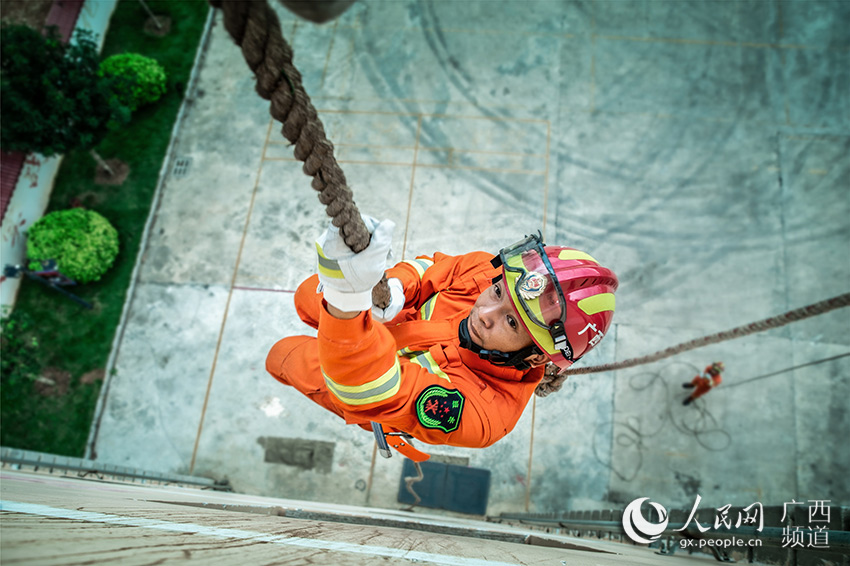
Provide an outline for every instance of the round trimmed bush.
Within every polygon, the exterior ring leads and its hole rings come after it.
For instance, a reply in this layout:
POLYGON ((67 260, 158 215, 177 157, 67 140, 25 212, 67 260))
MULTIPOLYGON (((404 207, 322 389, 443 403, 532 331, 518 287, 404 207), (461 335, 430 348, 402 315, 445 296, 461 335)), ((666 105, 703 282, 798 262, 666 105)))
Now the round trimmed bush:
POLYGON ((156 60, 139 54, 131 53, 111 55, 100 63, 100 75, 114 80, 113 90, 120 103, 134 111, 140 106, 154 102, 160 98, 166 91, 166 73, 156 60))
POLYGON ((80 208, 51 212, 41 218, 28 230, 27 251, 30 270, 41 270, 41 262, 53 259, 57 262, 57 268, 63 274, 79 283, 86 283, 98 280, 112 265, 118 253, 119 245, 117 230, 101 215, 96 212, 80 208))

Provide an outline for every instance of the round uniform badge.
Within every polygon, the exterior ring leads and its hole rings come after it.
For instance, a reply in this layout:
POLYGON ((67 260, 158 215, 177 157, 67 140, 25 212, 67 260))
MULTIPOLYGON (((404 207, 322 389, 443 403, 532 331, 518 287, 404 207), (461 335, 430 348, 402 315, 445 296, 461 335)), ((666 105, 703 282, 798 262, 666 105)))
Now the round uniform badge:
POLYGON ((526 300, 532 300, 538 298, 543 292, 547 283, 545 276, 535 272, 529 272, 521 281, 519 288, 519 292, 522 298, 526 300))

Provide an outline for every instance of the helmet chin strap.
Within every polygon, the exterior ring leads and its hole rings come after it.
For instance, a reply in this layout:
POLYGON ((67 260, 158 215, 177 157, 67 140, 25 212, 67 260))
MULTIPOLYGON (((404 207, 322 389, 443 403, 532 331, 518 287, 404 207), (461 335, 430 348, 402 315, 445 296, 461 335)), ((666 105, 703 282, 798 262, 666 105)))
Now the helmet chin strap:
POLYGON ((529 369, 531 366, 526 360, 529 356, 540 352, 534 343, 520 350, 512 352, 504 352, 497 350, 491 350, 483 349, 472 341, 468 326, 468 317, 459 322, 458 334, 460 342, 460 346, 477 354, 480 358, 488 361, 496 365, 514 367, 519 370, 529 369))

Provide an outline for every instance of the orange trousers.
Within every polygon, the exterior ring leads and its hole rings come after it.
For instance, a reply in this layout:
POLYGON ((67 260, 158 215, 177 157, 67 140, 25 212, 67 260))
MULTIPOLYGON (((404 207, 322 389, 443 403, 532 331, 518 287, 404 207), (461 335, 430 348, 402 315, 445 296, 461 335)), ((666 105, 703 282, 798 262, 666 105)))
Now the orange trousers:
MULTIPOLYGON (((302 335, 284 338, 276 343, 267 355, 266 369, 272 376, 283 384, 291 386, 318 404, 341 417, 345 418, 342 412, 334 403, 324 381, 319 361, 317 338, 302 335)), ((308 297, 308 293, 315 293, 315 285, 310 289, 310 282, 318 278, 314 276, 300 285, 295 294, 295 304, 297 313, 304 323, 314 328, 318 328, 319 313, 317 308, 321 308, 321 301, 317 301, 315 297, 308 297)))
POLYGON ((692 381, 691 384, 694 390, 689 397, 692 401, 697 399, 704 395, 723 381, 719 374, 711 378, 700 376, 695 376, 692 381))

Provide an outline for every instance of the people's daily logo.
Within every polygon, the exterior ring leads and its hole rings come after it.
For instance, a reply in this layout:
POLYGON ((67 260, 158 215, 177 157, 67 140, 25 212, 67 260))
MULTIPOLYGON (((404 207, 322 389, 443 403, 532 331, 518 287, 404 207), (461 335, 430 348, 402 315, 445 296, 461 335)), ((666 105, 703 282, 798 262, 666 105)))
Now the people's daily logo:
POLYGON ((622 520, 623 527, 628 537, 635 542, 643 544, 648 544, 660 538, 661 534, 665 531, 668 523, 668 514, 666 509, 662 505, 650 501, 649 503, 657 512, 662 522, 657 524, 647 521, 642 514, 641 509, 643 502, 648 500, 648 497, 644 497, 633 500, 624 510, 622 520))
MULTIPOLYGON (((704 514, 702 523, 696 519, 702 497, 698 494, 688 517, 681 526, 671 526, 668 535, 681 537, 677 544, 682 548, 704 548, 761 547, 763 541, 757 535, 739 536, 741 527, 754 528, 756 533, 761 533, 764 527, 764 508, 760 501, 733 512, 731 503, 716 508, 713 521, 707 521, 704 514), (703 536, 709 531, 718 536, 703 536)), ((829 548, 829 534, 830 514, 833 508, 830 500, 812 499, 807 502, 784 502, 782 516, 779 521, 782 525, 782 548, 829 548), (789 507, 804 506, 808 504, 808 526, 800 524, 790 525, 789 507)), ((649 505, 657 511, 658 523, 649 522, 642 513, 642 504, 650 499, 643 497, 634 500, 626 506, 622 518, 622 526, 629 539, 640 544, 649 544, 659 540, 667 529, 669 513, 662 505, 650 501, 649 505)))

